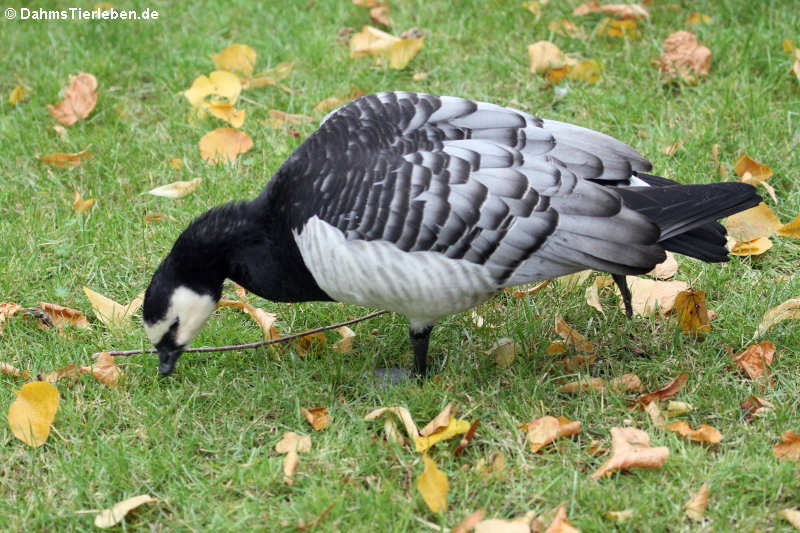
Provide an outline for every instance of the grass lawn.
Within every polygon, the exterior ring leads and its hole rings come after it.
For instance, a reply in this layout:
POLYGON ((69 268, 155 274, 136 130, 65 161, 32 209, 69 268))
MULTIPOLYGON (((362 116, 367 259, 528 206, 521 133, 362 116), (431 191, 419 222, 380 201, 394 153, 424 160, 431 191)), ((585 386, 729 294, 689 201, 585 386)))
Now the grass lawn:
MULTIPOLYGON (((377 366, 412 364, 405 319, 388 314, 353 326, 357 336, 353 351, 342 356, 328 346, 301 357, 294 344, 255 351, 184 355, 170 379, 160 379, 154 355, 118 358, 126 377, 116 390, 88 378, 58 384, 61 402, 50 439, 40 448, 28 448, 0 422, 0 531, 83 531, 93 528, 91 512, 144 492, 162 500, 130 514, 122 529, 158 531, 291 531, 331 507, 316 531, 433 531, 432 523, 449 530, 469 513, 485 507, 488 517, 505 518, 549 510, 566 501, 569 520, 583 531, 791 531, 777 511, 800 504, 799 464, 775 460, 772 450, 784 430, 800 431, 800 337, 795 320, 781 323, 765 336, 778 347, 774 387, 764 389, 730 369, 726 343, 738 352, 748 345, 765 310, 800 294, 798 241, 777 237, 768 253, 715 266, 680 257, 677 278, 703 290, 718 317, 703 341, 682 334, 674 321, 640 318, 627 322, 612 292, 604 294, 605 316, 585 304, 582 291, 550 287, 525 300, 503 293, 477 310, 487 323, 476 328, 469 313, 449 318, 434 330, 431 353, 435 379, 382 388, 366 377, 377 366), (696 407, 686 421, 714 425, 725 437, 716 448, 693 443, 654 427, 645 413, 626 409, 625 395, 602 393, 568 396, 557 392, 561 381, 577 379, 545 350, 553 338, 556 312, 595 343, 598 360, 581 374, 610 378, 631 372, 653 391, 685 370, 691 378, 677 398, 696 407), (382 440, 382 423, 362 420, 375 407, 404 405, 423 425, 451 401, 467 420, 481 419, 476 437, 461 456, 451 454, 458 439, 437 445, 429 454, 450 479, 449 508, 442 516, 431 513, 415 487, 423 455, 382 440), (585 452, 593 438, 608 446, 611 426, 638 426, 671 452, 664 467, 590 480, 590 474, 608 457, 585 452), (532 454, 518 425, 546 414, 582 421, 584 431, 532 454), (283 483, 282 458, 273 448, 285 431, 312 433, 312 452, 303 455, 292 487, 283 483), (683 505, 704 481, 712 492, 705 523, 685 522, 683 505), (500 369, 485 352, 500 336, 516 339, 517 357, 510 369, 500 369), (485 479, 473 465, 499 451, 507 458, 505 479, 485 479), (334 423, 322 432, 312 431, 298 408, 328 406, 334 423), (752 394, 768 399, 775 411, 746 421, 738 404, 752 394), (603 513, 632 508, 635 518, 615 526, 603 513)), ((352 91, 413 90, 486 100, 603 131, 631 144, 654 162, 654 172, 687 184, 723 180, 711 155, 715 143, 725 170, 743 150, 771 168, 778 202, 766 201, 785 223, 800 212, 800 83, 788 75, 791 63, 780 42, 786 38, 800 42, 800 11, 793 1, 653 1, 650 20, 640 22, 641 40, 626 40, 595 34, 602 16, 571 17, 578 0, 548 3, 539 21, 516 0, 391 0, 392 33, 416 26, 425 34, 425 47, 404 71, 384 70, 368 58, 352 59, 336 32, 369 24, 368 10, 345 0, 178 2, 132 0, 118 8, 159 11, 157 22, 1 21, 5 58, 0 78, 0 299, 28 306, 50 301, 92 313, 82 285, 125 303, 139 294, 181 230, 200 212, 231 199, 255 197, 285 158, 316 128, 311 122, 297 126, 298 138, 264 123, 270 108, 309 115, 320 100, 352 91), (284 61, 298 62, 285 82, 293 94, 269 87, 244 92, 245 130, 255 146, 232 165, 207 166, 200 157, 197 141, 222 121, 189 122, 190 106, 181 93, 198 76, 215 70, 209 57, 232 43, 245 43, 258 51, 256 73, 284 61), (711 73, 696 85, 665 85, 653 64, 668 34, 688 28, 713 52, 711 73), (563 50, 598 60, 605 70, 597 83, 567 82, 558 93, 528 67, 527 45, 549 39, 563 50), (48 112, 72 73, 91 72, 99 81, 98 107, 61 139, 48 112), (196 192, 176 201, 143 193, 159 185, 198 177, 204 178, 196 192), (95 156, 76 168, 50 168, 35 157, 53 152, 77 152, 88 147, 95 156), (579 40, 550 33, 548 21, 573 19, 589 37, 579 40), (83 216, 72 212, 72 195, 75 190, 98 203, 83 216), (30 100, 14 106, 6 102, 19 77, 30 90, 30 100), (684 20, 695 11, 711 15, 711 23, 690 28, 684 20), (659 150, 680 140, 685 145, 670 157, 659 150), (163 212, 166 221, 147 224, 144 216, 163 212), (184 169, 169 168, 172 158, 183 159, 184 169)), ((89 364, 92 352, 148 345, 138 315, 124 331, 111 331, 95 320, 89 330, 69 329, 65 337, 12 317, 0 338, 0 360, 42 374, 71 363, 89 364)), ((278 315, 282 334, 358 317, 365 309, 333 303, 286 305, 254 299, 256 304, 278 315)), ((218 310, 193 345, 224 345, 261 339, 260 329, 241 312, 218 310)), ((22 381, 0 375, 0 410, 5 413, 22 381)))

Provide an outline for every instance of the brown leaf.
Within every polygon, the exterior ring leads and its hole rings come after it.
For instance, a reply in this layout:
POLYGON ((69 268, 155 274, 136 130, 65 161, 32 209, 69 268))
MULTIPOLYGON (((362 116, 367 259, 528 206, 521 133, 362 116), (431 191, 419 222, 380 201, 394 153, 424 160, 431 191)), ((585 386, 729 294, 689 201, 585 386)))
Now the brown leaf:
POLYGON ((667 257, 665 261, 656 265, 647 275, 659 279, 670 279, 676 274, 678 267, 677 261, 671 252, 667 251, 666 254, 667 257))
POLYGON ((388 16, 389 14, 389 8, 386 4, 382 6, 378 6, 371 8, 369 14, 371 19, 374 24, 379 24, 383 25, 387 27, 392 26, 388 16))
POLYGON ((307 531, 314 528, 329 512, 334 506, 337 503, 335 502, 327 506, 317 518, 310 522, 306 523, 301 520, 298 524, 294 526, 296 530, 303 531, 307 531))
POLYGON ((503 369, 508 368, 512 365, 515 358, 516 345, 512 338, 505 337, 504 338, 498 339, 488 351, 487 354, 493 357, 498 367, 503 369))
POLYGON ((512 295, 517 298, 523 298, 527 296, 535 293, 539 291, 548 285, 553 280, 545 280, 531 286, 524 286, 512 290, 512 295))
POLYGON ((699 45, 695 35, 686 31, 678 31, 668 36, 664 44, 664 53, 655 63, 665 75, 672 77, 678 76, 690 82, 695 82, 694 74, 707 75, 711 61, 711 52, 707 47, 699 45))
POLYGON ((744 256, 761 255, 770 249, 773 245, 770 239, 763 237, 761 237, 754 240, 745 242, 734 242, 733 246, 730 249, 730 254, 738 256, 744 256))
POLYGON ((223 299, 219 301, 218 306, 230 307, 237 308, 248 314, 260 327, 264 333, 266 339, 269 340, 279 338, 280 334, 274 324, 277 319, 277 315, 255 307, 245 301, 238 301, 223 299))
POLYGON ((60 329, 68 325, 71 325, 81 329, 89 328, 89 324, 87 319, 80 311, 59 305, 45 302, 39 302, 38 305, 48 315, 55 326, 60 329))
POLYGON ((664 147, 658 150, 668 156, 672 155, 680 148, 684 145, 684 140, 680 140, 675 143, 664 147))
POLYGON ((658 405, 658 401, 652 401, 645 406, 644 410, 650 418, 654 426, 660 429, 664 429, 667 425, 666 420, 661 411, 658 405))
POLYGON ((774 358, 776 346, 770 341, 764 341, 764 342, 750 346, 735 358, 736 365, 748 375, 752 379, 759 379, 769 374, 769 368, 774 358))
POLYGON ((92 154, 88 152, 88 148, 78 153, 62 153, 60 152, 39 156, 38 159, 43 162, 50 165, 62 168, 67 167, 74 167, 79 165, 84 161, 92 157, 92 154))
POLYGON ((641 395, 636 400, 637 404, 644 406, 653 401, 658 400, 662 401, 674 397, 683 387, 687 383, 690 375, 684 371, 668 384, 657 391, 641 395))
POLYGON ((282 438, 275 446, 276 453, 285 454, 291 451, 309 453, 311 448, 311 437, 307 435, 300 435, 294 432, 288 431, 283 434, 282 438))
POLYGON ((685 509, 685 516, 690 519, 696 521, 703 521, 708 502, 710 493, 709 487, 707 483, 703 483, 703 484, 696 494, 684 505, 685 509))
POLYGON ((88 210, 96 202, 95 198, 83 199, 81 195, 78 191, 74 191, 73 200, 72 206, 74 211, 80 214, 88 210))
POLYGON ((483 520, 475 525, 474 533, 529 533, 532 531, 530 526, 526 523, 501 519, 493 518, 483 520))
POLYGON ((677 433, 682 436, 692 441, 716 444, 722 440, 722 434, 716 429, 711 426, 704 424, 699 425, 696 429, 692 429, 690 425, 684 421, 676 421, 666 426, 666 430, 677 433))
POLYGON ((443 513, 447 508, 447 495, 449 491, 449 483, 445 474, 438 469, 434 461, 424 454, 423 461, 425 466, 423 472, 417 479, 417 488, 426 504, 431 511, 435 513, 443 513))
POLYGON ((776 324, 784 320, 800 318, 800 297, 796 297, 788 300, 766 311, 759 323, 757 330, 755 334, 755 338, 762 336, 772 327, 776 324))
POLYGON ((665 447, 650 447, 650 438, 644 431, 631 427, 615 427, 611 429, 612 445, 612 457, 603 464, 591 475, 592 479, 596 480, 617 470, 627 470, 631 468, 654 468, 661 467, 668 457, 670 451, 665 447))
POLYGON ((682 327, 683 333, 701 334, 705 334, 711 331, 710 320, 705 301, 705 291, 696 291, 690 288, 688 291, 683 291, 678 294, 675 301, 674 309, 678 316, 679 323, 682 327))
POLYGON ((115 364, 113 357, 107 352, 101 352, 94 355, 96 361, 93 365, 80 367, 80 371, 93 375, 98 381, 107 386, 112 388, 117 386, 120 378, 123 375, 121 371, 115 364))
POLYGON ((568 356, 561 360, 561 363, 566 371, 571 373, 591 365, 597 360, 597 354, 591 354, 589 355, 578 355, 568 356))
POLYGON ((725 223, 726 228, 731 237, 738 241, 745 242, 752 241, 761 237, 768 237, 782 227, 782 223, 768 206, 764 202, 760 202, 757 206, 735 214, 728 217, 725 223))
POLYGON ((461 440, 459 444, 454 450, 453 454, 456 456, 463 452, 463 451, 473 438, 477 427, 480 421, 480 417, 471 424, 469 429, 464 435, 461 440))
POLYGON ((253 145, 252 139, 244 132, 231 128, 218 128, 208 133, 201 138, 198 143, 202 159, 208 163, 215 164, 225 161, 233 163, 238 155, 249 151, 253 145))
POLYGON ((555 355, 562 354, 567 352, 568 348, 566 343, 562 341, 552 341, 548 346, 546 350, 547 355, 555 355))
POLYGON ((527 439, 530 445, 531 450, 535 453, 539 451, 545 446, 553 442, 560 437, 575 435, 581 432, 581 423, 578 421, 570 421, 564 417, 543 416, 518 427, 527 431, 527 439))
MULTIPOLYGON (((800 530, 800 510, 791 508, 780 510, 779 515, 790 523, 795 529, 800 530)), ((798 78, 800 78, 800 59, 795 63, 798 67, 798 78)))
POLYGON ((349 353, 352 349, 353 343, 355 336, 355 332, 347 326, 342 326, 337 328, 337 332, 343 337, 333 344, 333 349, 339 353, 349 353))
POLYGON ((301 412, 309 423, 312 425, 313 429, 318 431, 324 429, 330 425, 330 416, 327 407, 323 407, 307 409, 305 407, 301 407, 301 412))
POLYGON ((568 393, 580 393, 590 391, 601 392, 607 390, 617 393, 626 392, 639 392, 643 389, 640 380, 635 374, 624 374, 623 376, 613 379, 609 382, 602 378, 586 378, 576 381, 568 383, 559 388, 559 392, 568 393))
POLYGON ((749 183, 755 185, 768 179, 773 175, 772 169, 767 166, 755 161, 743 152, 739 156, 734 164, 734 171, 741 179, 750 174, 750 179, 749 183))
POLYGON ((551 523, 545 531, 545 533, 579 533, 579 530, 572 525, 567 518, 566 513, 566 505, 562 504, 558 509, 556 515, 551 523))
POLYGON ((770 411, 774 411, 775 405, 765 399, 752 395, 740 404, 745 419, 749 419, 753 416, 757 416, 770 411))
POLYGON ((781 460, 787 460, 796 461, 800 460, 800 433, 795 433, 790 430, 782 432, 781 438, 781 442, 774 446, 773 453, 775 457, 781 460))
MULTIPOLYGON (((633 313, 638 316, 649 316, 658 311, 663 314, 669 312, 673 307, 678 293, 688 289, 688 283, 681 281, 660 281, 632 276, 626 276, 627 283, 631 293, 631 301, 633 313)), ((619 289, 614 287, 618 294, 619 289)), ((619 305, 622 306, 622 300, 619 305)))
POLYGON ((7 318, 23 310, 22 306, 12 302, 4 302, 0 304, 0 335, 4 334, 3 333, 4 327, 4 323, 6 322, 7 318))
POLYGON ((299 353, 302 356, 306 355, 310 350, 318 350, 324 348, 327 341, 325 336, 320 332, 299 337, 295 342, 299 353))
POLYGON ((4 362, 0 362, 0 374, 12 377, 22 377, 23 379, 27 379, 30 377, 28 371, 22 372, 12 365, 4 362))
POLYGON ((119 502, 109 509, 105 509, 95 516, 94 525, 99 528, 110 528, 120 523, 128 513, 142 505, 150 503, 157 503, 158 500, 148 495, 139 495, 119 502))
POLYGON ((455 415, 455 408, 449 403, 442 411, 421 430, 419 431, 419 435, 423 437, 428 437, 446 428, 450 423, 451 418, 455 415))
POLYGON ((70 126, 79 120, 87 117, 94 108, 97 102, 97 89, 98 85, 97 80, 93 75, 82 72, 75 76, 70 75, 70 85, 63 90, 64 96, 64 100, 58 102, 54 105, 48 105, 48 109, 50 113, 57 121, 66 126, 70 126))
POLYGON ((644 6, 637 4, 614 4, 600 5, 596 0, 592 0, 584 3, 575 8, 571 13, 576 16, 581 16, 592 13, 599 12, 610 14, 619 19, 626 20, 637 20, 649 17, 649 12, 644 6))
POLYGON ((580 333, 568 325, 561 315, 557 314, 555 318, 555 331, 564 339, 568 346, 572 346, 579 351, 586 353, 594 353, 594 345, 589 341, 580 333))
POLYGON ((270 126, 275 129, 279 129, 289 125, 301 125, 301 124, 314 122, 313 118, 309 116, 300 114, 292 114, 271 108, 268 113, 268 121, 270 126))
POLYGON ((481 510, 474 512, 467 516, 458 524, 451 530, 451 533, 467 533, 471 531, 478 523, 482 521, 486 513, 486 509, 481 509, 481 510))

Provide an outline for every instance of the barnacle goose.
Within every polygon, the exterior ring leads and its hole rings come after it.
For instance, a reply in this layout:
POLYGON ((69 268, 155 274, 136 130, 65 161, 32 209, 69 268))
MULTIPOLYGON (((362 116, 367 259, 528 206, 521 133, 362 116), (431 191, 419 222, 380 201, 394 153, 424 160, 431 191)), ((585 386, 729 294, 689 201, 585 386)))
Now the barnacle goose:
POLYGON ((663 260, 667 249, 709 262, 728 261, 724 228, 715 220, 757 205, 760 199, 751 185, 733 182, 686 186, 649 174, 652 165, 633 148, 605 134, 567 123, 539 118, 511 108, 454 97, 405 92, 385 92, 361 97, 332 112, 315 132, 284 162, 257 199, 225 204, 200 215, 183 232, 156 271, 147 290, 143 310, 145 331, 159 352, 161 374, 167 375, 214 310, 227 277, 263 298, 285 302, 330 300, 388 309, 408 317, 417 375, 426 373, 428 344, 432 327, 440 318, 478 305, 503 288, 590 269, 611 273, 620 286, 628 315, 631 301, 623 276, 644 273, 663 260))

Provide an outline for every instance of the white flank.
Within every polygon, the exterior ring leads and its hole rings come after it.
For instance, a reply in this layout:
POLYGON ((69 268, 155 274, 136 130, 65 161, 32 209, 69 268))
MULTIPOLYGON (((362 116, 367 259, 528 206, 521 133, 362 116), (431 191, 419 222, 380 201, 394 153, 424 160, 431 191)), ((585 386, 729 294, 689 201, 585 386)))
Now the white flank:
POLYGON ((304 261, 318 284, 330 297, 342 302, 382 308, 408 316, 412 327, 423 327, 434 323, 441 317, 466 310, 488 299, 499 287, 493 280, 488 269, 480 265, 461 260, 454 260, 436 252, 406 252, 387 241, 347 240, 340 230, 314 216, 308 220, 300 233, 295 232, 295 238, 304 261))
POLYGON ((177 318, 179 322, 174 342, 179 346, 187 345, 191 342, 203 326, 216 307, 216 303, 211 296, 197 293, 188 287, 180 286, 172 293, 169 306, 165 317, 152 324, 144 324, 147 335, 153 344, 157 344, 167 332, 177 318))

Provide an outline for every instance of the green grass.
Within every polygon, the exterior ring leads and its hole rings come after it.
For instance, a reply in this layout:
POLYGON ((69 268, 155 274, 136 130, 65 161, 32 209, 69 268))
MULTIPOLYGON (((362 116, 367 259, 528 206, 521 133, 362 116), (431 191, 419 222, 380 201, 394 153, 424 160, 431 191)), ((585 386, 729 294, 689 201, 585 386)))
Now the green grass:
MULTIPOLYGON (((767 254, 711 266, 681 257, 678 278, 705 292, 719 317, 704 342, 682 335, 673 322, 638 318, 628 323, 607 294, 605 317, 584 305, 583 290, 546 289, 527 301, 500 295, 477 310, 496 328, 475 328, 468 314, 448 318, 433 333, 434 380, 381 388, 362 376, 377 366, 411 364, 406 323, 391 314, 357 325, 355 350, 343 356, 327 347, 301 358, 294 347, 184 356, 171 379, 159 379, 152 356, 134 356, 120 361, 127 378, 117 390, 88 379, 59 386, 61 401, 52 436, 42 448, 32 450, 14 438, 3 420, 0 430, 0 527, 5 531, 82 531, 92 528, 93 515, 77 511, 104 508, 127 497, 147 492, 163 501, 130 515, 125 530, 288 531, 334 504, 317 531, 427 531, 418 518, 450 528, 475 509, 486 508, 490 517, 506 518, 567 503, 569 520, 586 532, 615 528, 602 515, 608 510, 635 509, 636 518, 617 527, 624 531, 790 531, 776 512, 800 502, 798 465, 775 460, 771 449, 784 429, 799 431, 800 341, 795 320, 778 325, 766 336, 777 345, 776 386, 764 391, 731 370, 724 346, 746 347, 764 310, 800 294, 798 241, 779 239, 767 254), (652 427, 644 413, 626 410, 624 397, 610 393, 570 397, 556 393, 560 379, 574 379, 546 352, 556 312, 594 341, 600 356, 588 373, 608 378, 632 371, 653 391, 684 370, 692 377, 678 398, 697 407, 687 420, 715 425, 726 437, 715 449, 691 443, 652 427), (450 479, 449 510, 441 518, 429 512, 415 488, 423 464, 419 453, 380 441, 380 423, 362 421, 369 409, 404 404, 423 425, 450 401, 470 420, 481 417, 478 435, 462 456, 454 457, 450 441, 430 453, 450 479), (609 428, 629 423, 648 431, 654 444, 668 446, 672 454, 664 467, 591 481, 588 476, 605 459, 584 453, 592 438, 608 443, 609 428), (313 436, 312 453, 303 455, 294 486, 286 486, 274 445, 285 431, 310 432, 298 409, 302 406, 329 406, 334 424, 313 436), (532 455, 516 425, 548 413, 583 421, 584 433, 532 455), (707 523, 698 526, 682 520, 683 504, 704 480, 712 486, 707 523), (502 335, 514 338, 520 347, 513 367, 501 371, 483 352, 502 335), (499 450, 507 456, 507 481, 484 480, 471 465, 499 450), (752 393, 765 397, 778 407, 772 415, 745 422, 738 404, 752 393)), ((782 38, 799 40, 800 14, 793 2, 680 1, 676 10, 657 0, 637 42, 593 35, 584 41, 550 34, 547 22, 566 17, 577 2, 549 2, 538 21, 515 1, 392 1, 393 32, 416 26, 426 34, 425 47, 405 71, 386 71, 366 59, 352 60, 335 36, 341 27, 369 24, 367 11, 344 0, 180 4, 155 0, 118 6, 160 11, 159 21, 126 23, 1 21, 5 64, 0 76, 0 300, 30 305, 47 300, 91 312, 80 288, 85 285, 125 303, 144 290, 155 267, 187 223, 204 210, 234 198, 253 198, 314 125, 300 126, 300 139, 261 124, 270 108, 308 114, 321 99, 348 94, 352 84, 366 92, 401 88, 484 99, 601 130, 629 143, 653 160, 656 172, 684 183, 720 181, 710 150, 717 143, 726 169, 743 150, 772 168, 779 204, 766 200, 785 222, 800 212, 800 83, 789 77, 790 59, 781 49, 782 38), (182 90, 214 68, 208 57, 234 42, 246 43, 258 51, 257 72, 284 61, 298 61, 287 82, 294 94, 267 88, 247 92, 245 131, 254 138, 254 148, 231 166, 208 167, 199 157, 197 139, 222 123, 191 124, 182 90), (712 23, 693 30, 714 55, 710 75, 695 86, 665 85, 650 62, 659 56, 664 39, 695 10, 712 15, 712 23), (604 64, 598 84, 572 83, 561 98, 528 68, 527 45, 543 39, 604 64), (72 73, 92 72, 100 83, 98 107, 60 141, 47 110, 72 73), (159 184, 196 177, 205 179, 196 193, 176 201, 141 194, 159 184), (46 167, 35 155, 89 148, 95 157, 72 170, 46 167), (74 189, 99 201, 87 216, 75 215, 70 207, 74 189), (31 90, 30 101, 14 107, 5 102, 19 76, 31 90), (682 139, 686 144, 674 156, 665 156, 659 149, 682 139), (143 217, 158 211, 171 219, 149 226, 143 217), (184 170, 168 168, 171 158, 184 159, 184 170), (414 72, 428 72, 427 80, 412 81, 414 72)), ((11 318, 0 340, 0 360, 40 373, 71 363, 87 364, 93 352, 148 344, 137 319, 126 331, 111 332, 98 323, 64 337, 11 318)), ((358 316, 364 309, 336 304, 282 305, 256 300, 279 317, 282 333, 298 331, 358 316)), ((194 345, 218 345, 258 340, 261 332, 242 313, 218 311, 194 345)), ((20 382, 1 376, 0 405, 9 405, 20 382)), ((590 35, 601 19, 590 16, 575 21, 590 35)))

